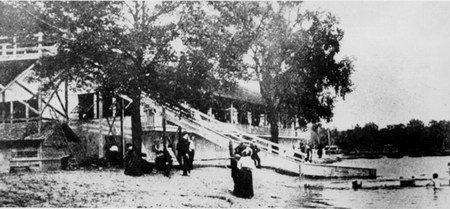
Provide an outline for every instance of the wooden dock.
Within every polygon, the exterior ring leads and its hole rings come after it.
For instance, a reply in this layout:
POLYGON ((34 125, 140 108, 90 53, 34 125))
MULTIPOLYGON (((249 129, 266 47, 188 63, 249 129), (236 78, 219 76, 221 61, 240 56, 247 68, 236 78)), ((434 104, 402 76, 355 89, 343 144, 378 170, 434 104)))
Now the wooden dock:
POLYGON ((299 172, 301 177, 320 178, 365 178, 376 179, 376 169, 372 168, 351 167, 331 165, 318 164, 308 163, 301 163, 299 167, 299 172))

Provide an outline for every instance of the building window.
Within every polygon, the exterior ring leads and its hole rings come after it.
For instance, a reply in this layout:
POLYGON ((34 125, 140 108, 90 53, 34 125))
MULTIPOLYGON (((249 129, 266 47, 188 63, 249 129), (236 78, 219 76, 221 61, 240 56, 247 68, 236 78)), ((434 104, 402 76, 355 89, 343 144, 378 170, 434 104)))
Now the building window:
POLYGON ((39 154, 38 148, 31 147, 29 148, 19 149, 15 149, 11 150, 11 158, 38 158, 38 152, 39 154))
MULTIPOLYGON (((121 114, 122 98, 118 97, 115 97, 114 103, 113 100, 113 96, 103 95, 103 117, 120 117, 121 114), (115 115, 113 115, 113 108, 115 111, 115 115)), ((123 99, 124 107, 124 116, 131 116, 131 108, 129 108, 130 104, 130 101, 123 99)))
POLYGON ((79 107, 78 111, 79 117, 80 120, 85 119, 93 119, 94 117, 94 94, 90 93, 91 94, 82 94, 78 95, 79 107))

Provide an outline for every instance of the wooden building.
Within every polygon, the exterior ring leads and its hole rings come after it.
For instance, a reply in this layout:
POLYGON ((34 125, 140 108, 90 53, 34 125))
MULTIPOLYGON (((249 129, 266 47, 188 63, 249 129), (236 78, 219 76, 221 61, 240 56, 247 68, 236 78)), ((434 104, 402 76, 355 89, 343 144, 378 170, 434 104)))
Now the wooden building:
MULTIPOLYGON (((41 83, 32 80, 35 62, 44 53, 55 53, 56 47, 42 44, 42 35, 38 33, 36 47, 21 47, 19 43, 0 42, 0 74, 6 76, 0 76, 0 172, 7 172, 16 167, 35 170, 50 170, 58 168, 58 159, 72 153, 80 162, 84 158, 104 158, 106 151, 113 145, 120 147, 120 152, 124 153, 124 144, 131 142, 131 120, 128 106, 132 101, 125 95, 106 96, 93 91, 70 88, 72 84, 62 77, 57 78, 51 91, 41 92, 41 83), (73 140, 58 134, 59 130, 76 135, 80 140, 73 140), (34 126, 34 132, 27 132, 27 126, 34 126), (57 149, 58 140, 64 142, 61 149, 57 149)), ((192 110, 198 118, 185 119, 177 118, 177 113, 168 109, 166 113, 164 107, 145 97, 141 110, 141 115, 143 134, 143 152, 147 154, 147 160, 153 161, 155 156, 153 147, 162 145, 163 118, 168 120, 166 129, 169 141, 177 143, 177 130, 179 126, 194 137, 196 149, 196 159, 216 159, 228 156, 228 136, 239 136, 246 135, 249 139, 258 141, 268 153, 279 155, 292 152, 256 136, 266 136, 271 134, 262 109, 262 100, 259 92, 241 86, 233 92, 217 93, 222 102, 220 106, 210 108, 204 111, 192 110)), ((286 138, 288 147, 297 140, 301 140, 299 131, 294 124, 280 124, 280 132, 281 144, 285 144, 282 138, 286 138)))

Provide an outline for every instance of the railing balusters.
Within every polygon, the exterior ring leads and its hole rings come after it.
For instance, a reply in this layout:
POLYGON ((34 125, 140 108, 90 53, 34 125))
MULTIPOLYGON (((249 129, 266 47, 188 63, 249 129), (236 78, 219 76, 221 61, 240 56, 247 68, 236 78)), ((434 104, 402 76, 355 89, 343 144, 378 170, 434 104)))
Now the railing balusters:
MULTIPOLYGON (((22 60, 31 59, 37 59, 42 56, 45 51, 50 51, 54 52, 56 48, 55 46, 44 46, 43 41, 43 33, 39 33, 34 35, 35 38, 33 38, 34 41, 37 39, 36 45, 32 46, 26 45, 23 48, 20 44, 20 38, 14 37, 13 36, 12 41, 0 44, 1 48, 0 55, 0 61, 22 60)), ((0 37, 0 39, 8 40, 8 37, 0 37)))

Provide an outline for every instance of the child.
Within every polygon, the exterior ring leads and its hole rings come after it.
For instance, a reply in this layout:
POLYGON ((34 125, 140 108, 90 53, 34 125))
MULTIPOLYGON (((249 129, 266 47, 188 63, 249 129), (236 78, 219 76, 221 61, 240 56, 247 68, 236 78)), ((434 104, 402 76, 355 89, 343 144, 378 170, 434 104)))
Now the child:
POLYGON ((438 175, 439 174, 435 173, 431 176, 433 177, 431 180, 426 186, 433 186, 434 189, 440 189, 441 185, 438 179, 438 175))

